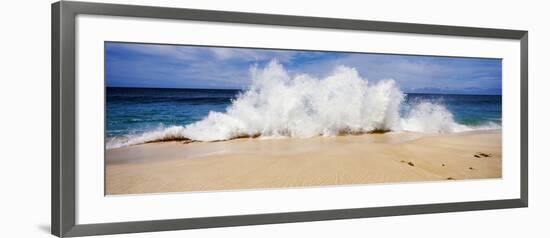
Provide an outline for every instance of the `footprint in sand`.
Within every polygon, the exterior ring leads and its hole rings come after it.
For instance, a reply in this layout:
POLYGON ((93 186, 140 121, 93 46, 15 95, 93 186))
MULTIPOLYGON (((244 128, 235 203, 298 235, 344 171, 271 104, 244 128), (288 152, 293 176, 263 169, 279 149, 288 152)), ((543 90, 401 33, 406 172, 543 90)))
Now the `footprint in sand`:
POLYGON ((474 156, 474 157, 479 158, 485 157, 483 158, 485 158, 493 156, 489 153, 487 153, 477 152, 474 156))

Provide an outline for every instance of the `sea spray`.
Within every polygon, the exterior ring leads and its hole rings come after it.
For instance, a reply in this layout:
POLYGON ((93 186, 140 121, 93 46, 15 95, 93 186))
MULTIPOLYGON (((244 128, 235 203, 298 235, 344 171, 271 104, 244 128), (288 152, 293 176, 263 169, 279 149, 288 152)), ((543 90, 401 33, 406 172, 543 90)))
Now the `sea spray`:
POLYGON ((420 102, 412 107, 407 116, 401 120, 402 130, 430 133, 449 133, 465 131, 469 130, 469 127, 455 122, 453 114, 446 109, 443 105, 437 104, 430 102, 420 102))
POLYGON ((250 136, 283 136, 304 138, 316 136, 329 136, 347 133, 364 133, 377 130, 400 130, 399 109, 405 95, 397 88, 393 80, 384 80, 372 85, 365 79, 361 78, 356 70, 348 67, 340 66, 328 77, 319 79, 305 74, 301 74, 291 77, 285 69, 274 60, 264 68, 252 70, 252 83, 249 90, 237 97, 225 113, 212 112, 202 120, 186 126, 182 132, 186 138, 201 141, 225 140, 237 137, 250 136))

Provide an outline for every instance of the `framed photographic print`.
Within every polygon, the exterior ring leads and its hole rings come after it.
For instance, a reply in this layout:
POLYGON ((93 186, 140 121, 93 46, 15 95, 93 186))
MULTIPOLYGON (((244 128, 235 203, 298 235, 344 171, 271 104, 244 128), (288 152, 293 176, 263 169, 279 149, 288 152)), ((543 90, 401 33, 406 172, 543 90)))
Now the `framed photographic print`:
POLYGON ((52 4, 52 233, 61 237, 295 222, 523 207, 527 207, 527 58, 527 31, 323 18, 62 1, 52 4))

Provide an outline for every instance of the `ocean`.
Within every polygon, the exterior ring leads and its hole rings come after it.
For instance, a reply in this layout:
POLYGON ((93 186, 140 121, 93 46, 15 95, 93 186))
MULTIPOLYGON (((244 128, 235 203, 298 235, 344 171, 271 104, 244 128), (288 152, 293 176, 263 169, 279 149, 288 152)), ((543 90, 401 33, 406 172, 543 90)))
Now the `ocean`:
POLYGON ((107 87, 106 92, 106 134, 108 138, 119 136, 123 136, 134 135, 161 128, 178 125, 186 125, 198 121, 207 116, 210 111, 214 111, 223 112, 230 104, 232 99, 235 99, 240 90, 200 89, 170 89, 148 88, 129 88, 107 87))
POLYGON ((228 139, 244 135, 291 136, 304 137, 339 134, 348 130, 352 132, 374 130, 408 130, 432 133, 439 133, 501 128, 501 95, 459 95, 403 93, 402 98, 398 95, 372 97, 363 95, 362 101, 356 102, 357 95, 349 92, 349 98, 340 99, 329 92, 325 93, 313 91, 307 94, 270 95, 275 92, 234 90, 228 89, 175 89, 106 87, 106 127, 107 147, 111 148, 157 140, 185 138, 208 141, 228 139), (394 101, 399 101, 397 109, 393 109, 394 101), (390 103, 386 102, 387 97, 391 97, 390 103), (388 104, 380 109, 379 104, 388 104))

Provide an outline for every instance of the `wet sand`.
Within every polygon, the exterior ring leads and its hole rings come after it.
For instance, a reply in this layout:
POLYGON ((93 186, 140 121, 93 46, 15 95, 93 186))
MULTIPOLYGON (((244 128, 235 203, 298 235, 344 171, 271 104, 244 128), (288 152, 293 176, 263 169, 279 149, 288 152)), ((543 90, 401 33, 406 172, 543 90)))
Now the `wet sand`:
POLYGON ((299 139, 290 138, 270 139, 248 138, 217 142, 198 142, 185 144, 180 142, 165 142, 144 144, 106 150, 106 191, 107 195, 199 191, 248 189, 302 187, 362 184, 497 178, 501 178, 501 130, 496 130, 481 131, 441 135, 429 135, 409 132, 377 134, 353 135, 299 139))

